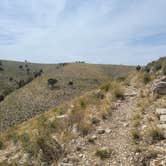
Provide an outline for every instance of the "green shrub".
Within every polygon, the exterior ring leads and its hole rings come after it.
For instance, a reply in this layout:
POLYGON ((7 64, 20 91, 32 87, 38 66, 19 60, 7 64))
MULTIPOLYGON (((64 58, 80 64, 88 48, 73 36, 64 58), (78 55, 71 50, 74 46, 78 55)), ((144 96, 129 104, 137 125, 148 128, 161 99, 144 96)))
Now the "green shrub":
POLYGON ((29 143, 30 139, 30 136, 26 133, 24 133, 20 135, 19 138, 21 142, 25 145, 29 143))
POLYGON ((58 159, 62 156, 63 150, 60 144, 55 140, 49 137, 45 137, 41 136, 37 139, 37 144, 40 150, 41 149, 43 153, 43 154, 41 159, 48 164, 51 165, 52 161, 58 161, 58 159))
POLYGON ((104 92, 108 92, 110 88, 110 84, 108 83, 104 85, 99 89, 106 91, 104 92))
POLYGON ((15 132, 10 132, 7 137, 9 138, 7 139, 11 139, 15 145, 18 141, 19 139, 19 138, 18 134, 15 132))
POLYGON ((84 100, 80 100, 80 104, 81 108, 86 108, 86 102, 84 100))
POLYGON ((148 73, 144 73, 143 78, 143 80, 144 84, 148 84, 151 80, 151 75, 148 73))
POLYGON ((78 129, 81 134, 83 137, 87 135, 89 134, 87 133, 89 133, 91 128, 90 124, 86 123, 87 122, 83 122, 79 124, 78 129))
POLYGON ((41 115, 38 119, 38 126, 39 128, 42 127, 46 126, 47 122, 47 118, 43 115, 41 115))
POLYGON ((124 82, 126 79, 126 77, 119 77, 118 76, 117 81, 122 82, 124 82))
POLYGON ((58 120, 55 116, 55 119, 51 121, 48 121, 47 124, 46 130, 48 130, 48 133, 57 132, 62 131, 64 128, 64 122, 59 119, 58 120))
POLYGON ((162 71, 165 76, 166 74, 166 63, 164 63, 162 71))
POLYGON ((0 150, 2 150, 4 148, 4 144, 2 140, 0 140, 0 150))
POLYGON ((111 153, 110 149, 103 148, 98 150, 97 150, 95 154, 96 156, 101 157, 99 158, 103 160, 109 158, 110 158, 111 154, 111 153))
POLYGON ((24 146, 24 150, 29 154, 31 155, 29 156, 37 157, 39 152, 40 148, 37 143, 37 140, 34 140, 30 142, 29 143, 27 146, 24 146))
POLYGON ((64 115, 66 113, 66 109, 64 108, 58 107, 60 108, 55 109, 55 111, 57 114, 58 115, 64 115))
POLYGON ((154 65, 154 71, 158 71, 159 70, 162 68, 162 63, 160 61, 154 65))
POLYGON ((151 139, 153 143, 154 142, 159 141, 164 139, 164 134, 162 130, 157 127, 153 127, 149 129, 148 131, 148 135, 151 139))
POLYGON ((116 83, 113 87, 113 94, 116 100, 117 99, 124 99, 124 90, 121 86, 121 85, 117 83, 117 85, 116 83))
POLYGON ((134 129, 131 131, 131 135, 134 142, 136 142, 140 140, 140 135, 138 131, 139 130, 134 129))

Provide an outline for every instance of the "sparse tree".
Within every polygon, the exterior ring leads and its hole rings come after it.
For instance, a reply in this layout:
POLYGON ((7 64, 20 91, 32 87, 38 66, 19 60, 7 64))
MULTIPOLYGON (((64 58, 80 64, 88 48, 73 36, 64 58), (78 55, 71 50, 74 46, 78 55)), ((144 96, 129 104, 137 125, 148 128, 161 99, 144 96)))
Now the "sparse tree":
POLYGON ((0 95, 0 102, 4 100, 4 96, 2 95, 0 95))
POLYGON ((28 68, 28 64, 25 64, 25 67, 28 68))
POLYGON ((21 65, 19 65, 19 69, 23 69, 23 66, 21 65))
POLYGON ((73 81, 69 81, 68 84, 68 85, 72 86, 74 84, 73 81))
POLYGON ((29 67, 28 69, 27 67, 26 71, 29 76, 30 71, 29 67))
POLYGON ((4 71, 3 67, 0 66, 0 71, 4 71))
POLYGON ((11 77, 9 77, 9 81, 13 81, 13 78, 11 77))
POLYGON ((52 89, 53 89, 55 85, 58 81, 56 79, 50 78, 49 80, 48 78, 47 84, 48 82, 48 87, 52 89))
POLYGON ((17 81, 17 88, 20 88, 24 86, 25 85, 25 81, 23 80, 19 80, 21 81, 17 81))

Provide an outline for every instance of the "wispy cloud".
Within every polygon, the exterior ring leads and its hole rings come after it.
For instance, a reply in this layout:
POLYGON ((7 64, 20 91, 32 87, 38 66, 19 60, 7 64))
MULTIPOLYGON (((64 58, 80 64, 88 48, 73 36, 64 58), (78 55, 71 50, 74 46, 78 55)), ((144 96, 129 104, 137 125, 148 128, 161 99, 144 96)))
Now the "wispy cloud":
POLYGON ((54 62, 67 61, 84 60, 93 63, 104 63, 135 64, 139 63, 143 64, 158 57, 166 54, 166 21, 165 23, 166 14, 165 10, 166 6, 166 0, 156 0, 123 0, 125 1, 117 0, 75 0, 71 1, 67 0, 30 0, 26 1, 18 0, 1 0, 0 7, 0 58, 7 59, 23 60, 26 59, 37 62, 54 62))

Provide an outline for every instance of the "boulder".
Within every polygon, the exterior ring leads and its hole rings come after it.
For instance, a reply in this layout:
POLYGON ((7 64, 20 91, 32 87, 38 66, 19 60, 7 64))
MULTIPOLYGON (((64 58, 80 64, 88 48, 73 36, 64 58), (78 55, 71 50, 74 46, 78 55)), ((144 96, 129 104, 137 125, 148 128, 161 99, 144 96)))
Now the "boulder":
POLYGON ((99 134, 104 134, 105 132, 105 130, 100 128, 97 130, 98 135, 99 134))
POLYGON ((161 109, 156 109, 156 113, 159 115, 166 115, 166 108, 159 108, 161 109))
POLYGON ((158 126, 158 128, 165 130, 166 130, 166 124, 160 124, 156 126, 158 126))
POLYGON ((161 79, 162 82, 166 82, 166 78, 165 76, 162 78, 161 79))
POLYGON ((160 121, 162 122, 166 122, 166 115, 160 115, 160 121))
POLYGON ((166 95, 166 82, 162 81, 161 81, 155 85, 154 89, 153 89, 155 93, 157 93, 161 95, 166 95))
POLYGON ((88 142, 91 143, 95 143, 95 141, 97 138, 96 134, 95 136, 94 134, 93 136, 88 138, 88 142))

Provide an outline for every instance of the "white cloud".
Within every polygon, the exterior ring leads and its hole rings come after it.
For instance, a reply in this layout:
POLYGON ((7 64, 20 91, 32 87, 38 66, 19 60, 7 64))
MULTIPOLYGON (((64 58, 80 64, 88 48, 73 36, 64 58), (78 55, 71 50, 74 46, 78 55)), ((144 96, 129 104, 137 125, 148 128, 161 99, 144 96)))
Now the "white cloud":
POLYGON ((149 44, 144 44, 144 37, 166 34, 166 22, 164 21, 166 16, 165 10, 166 6, 166 0, 156 0, 127 0, 123 1, 119 0, 85 0, 87 1, 75 0, 71 1, 67 0, 34 0, 25 1, 19 0, 11 1, 2 0, 0 7, 0 33, 0 58, 22 60, 27 59, 38 62, 51 62, 83 60, 94 63, 120 63, 130 64, 145 63, 150 60, 166 54, 166 39, 165 41, 165 46, 162 38, 162 44, 153 45, 149 40, 149 44), (13 43, 2 43, 1 35, 7 35, 6 39, 10 40, 10 38, 15 39, 13 43), (139 46, 133 43, 138 39, 142 42, 139 46))

